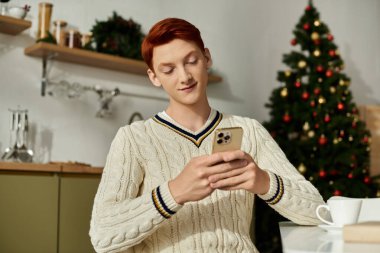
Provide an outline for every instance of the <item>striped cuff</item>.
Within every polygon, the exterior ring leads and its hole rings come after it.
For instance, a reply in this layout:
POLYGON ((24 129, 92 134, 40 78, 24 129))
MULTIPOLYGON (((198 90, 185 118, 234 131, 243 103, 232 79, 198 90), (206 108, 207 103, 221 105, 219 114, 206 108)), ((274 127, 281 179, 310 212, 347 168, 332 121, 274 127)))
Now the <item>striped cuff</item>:
POLYGON ((154 189, 153 189, 151 194, 153 203, 157 211, 166 219, 168 219, 172 217, 172 216, 183 206, 177 203, 176 203, 170 192, 168 185, 168 182, 158 187, 154 189))
POLYGON ((268 175, 269 173, 270 181, 270 187, 269 191, 265 194, 263 195, 259 195, 265 202, 271 205, 277 204, 281 199, 284 193, 284 184, 282 178, 274 173, 267 171, 268 175))

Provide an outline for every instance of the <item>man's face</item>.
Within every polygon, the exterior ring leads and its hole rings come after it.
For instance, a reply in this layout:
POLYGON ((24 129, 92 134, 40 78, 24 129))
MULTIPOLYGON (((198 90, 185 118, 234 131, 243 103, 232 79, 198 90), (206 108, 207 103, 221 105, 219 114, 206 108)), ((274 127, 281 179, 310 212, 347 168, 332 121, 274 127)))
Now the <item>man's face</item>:
POLYGON ((207 70, 212 64, 211 58, 208 50, 206 49, 204 53, 195 43, 177 39, 176 39, 168 43, 154 48, 152 62, 153 70, 148 70, 148 74, 150 79, 155 86, 162 86, 169 96, 171 105, 178 104, 190 106, 207 100, 206 93, 208 78, 208 74, 207 70))

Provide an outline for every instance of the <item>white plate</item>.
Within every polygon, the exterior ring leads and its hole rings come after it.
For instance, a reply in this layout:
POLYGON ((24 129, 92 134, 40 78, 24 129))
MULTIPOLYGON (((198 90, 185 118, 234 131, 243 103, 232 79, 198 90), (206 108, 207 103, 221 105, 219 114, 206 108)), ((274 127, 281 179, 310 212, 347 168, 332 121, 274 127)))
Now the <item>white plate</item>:
POLYGON ((330 233, 341 233, 343 228, 343 226, 336 226, 324 224, 319 225, 317 226, 319 227, 330 233))

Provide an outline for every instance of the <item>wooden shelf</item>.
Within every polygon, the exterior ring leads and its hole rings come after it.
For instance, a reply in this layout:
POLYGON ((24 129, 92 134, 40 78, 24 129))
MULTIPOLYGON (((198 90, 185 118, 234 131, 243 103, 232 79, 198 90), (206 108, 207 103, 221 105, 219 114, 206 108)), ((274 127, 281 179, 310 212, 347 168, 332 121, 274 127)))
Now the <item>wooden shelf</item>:
POLYGON ((48 163, 44 164, 36 163, 28 163, 8 162, 0 161, 0 171, 7 171, 30 172, 38 172, 57 173, 80 174, 102 174, 103 168, 101 167, 95 167, 84 165, 77 164, 73 163, 48 163))
MULTIPOLYGON (((45 58, 49 56, 54 55, 54 59, 60 61, 68 62, 85 65, 112 70, 123 72, 131 73, 146 76, 146 72, 147 68, 145 62, 137 60, 120 57, 86 50, 81 49, 71 48, 60 46, 53 44, 40 42, 33 45, 27 48, 25 48, 24 53, 29 56, 45 58)), ((218 82, 223 81, 221 77, 213 75, 209 75, 209 82, 218 82)))
POLYGON ((31 27, 31 21, 24 20, 11 17, 5 16, 0 15, 0 33, 3 33, 12 35, 16 35, 31 27))

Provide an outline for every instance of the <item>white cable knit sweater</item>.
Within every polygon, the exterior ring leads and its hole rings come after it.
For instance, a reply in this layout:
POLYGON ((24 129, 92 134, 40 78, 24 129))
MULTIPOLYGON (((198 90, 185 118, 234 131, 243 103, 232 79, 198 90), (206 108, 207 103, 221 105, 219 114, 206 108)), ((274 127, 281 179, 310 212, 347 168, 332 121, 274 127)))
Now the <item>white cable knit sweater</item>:
POLYGON ((246 191, 227 191, 217 190, 203 200, 180 205, 175 202, 168 188, 168 181, 176 177, 189 161, 193 157, 211 153, 213 134, 215 128, 233 127, 240 126, 244 131, 242 150, 250 154, 259 167, 269 172, 270 178, 270 190, 266 195, 258 195, 282 215, 299 224, 318 224, 319 220, 315 217, 315 210, 318 205, 324 203, 316 188, 301 175, 297 171, 288 161, 282 151, 266 130, 255 120, 237 116, 223 115, 213 109, 209 118, 203 128, 196 132, 183 128, 162 111, 153 118, 120 128, 112 143, 99 187, 95 198, 90 231, 91 240, 97 252, 223 252, 258 252, 250 238, 250 232, 254 195, 246 191))

